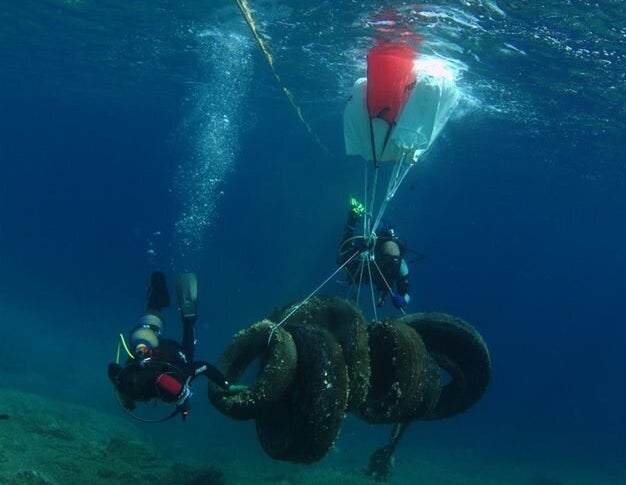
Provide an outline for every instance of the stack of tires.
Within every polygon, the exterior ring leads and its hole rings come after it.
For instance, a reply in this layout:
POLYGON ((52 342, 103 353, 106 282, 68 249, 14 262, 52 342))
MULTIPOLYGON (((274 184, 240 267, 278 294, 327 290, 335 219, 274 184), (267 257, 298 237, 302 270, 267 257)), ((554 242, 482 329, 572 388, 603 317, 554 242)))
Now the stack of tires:
POLYGON ((346 413, 353 413, 369 423, 396 423, 447 418, 462 412, 479 400, 488 385, 490 373, 489 353, 483 339, 473 327, 461 320, 446 314, 430 313, 411 314, 392 321, 367 324, 360 310, 350 302, 336 297, 314 297, 298 308, 281 328, 274 325, 295 309, 293 305, 275 311, 269 318, 239 332, 218 360, 217 366, 231 383, 237 383, 256 366, 252 385, 235 387, 227 392, 209 384, 209 399, 218 410, 231 418, 240 420, 255 419, 258 438, 265 452, 274 459, 303 463, 315 462, 324 457, 335 441, 346 413))

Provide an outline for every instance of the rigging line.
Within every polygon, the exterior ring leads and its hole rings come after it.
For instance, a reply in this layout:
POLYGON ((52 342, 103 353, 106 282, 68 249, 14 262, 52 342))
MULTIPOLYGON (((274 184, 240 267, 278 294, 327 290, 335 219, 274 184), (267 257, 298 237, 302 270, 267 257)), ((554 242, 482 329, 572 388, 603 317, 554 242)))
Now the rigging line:
POLYGON ((363 230, 363 236, 365 240, 368 235, 367 228, 369 224, 370 211, 368 195, 368 165, 366 162, 364 165, 364 178, 363 183, 364 183, 363 187, 364 193, 364 218, 362 230, 363 230))
MULTIPOLYGON (((370 115, 369 122, 370 143, 372 150, 372 159, 374 167, 378 167, 378 163, 376 153, 376 147, 374 131, 373 126, 373 119, 370 115)), ((369 102, 367 108, 369 113, 369 102)))
POLYGON ((374 322, 378 322, 377 309, 377 305, 376 298, 374 292, 374 284, 372 276, 370 261, 368 258, 367 266, 369 278, 370 286, 370 291, 372 304, 374 315, 374 322))
POLYGON ((295 313, 304 305, 325 285, 338 273, 360 252, 356 251, 353 255, 340 266, 317 287, 299 303, 279 322, 273 326, 268 337, 267 343, 269 344, 276 330, 277 330, 295 313))
POLYGON ((393 293, 393 291, 391 287, 380 268, 374 259, 373 261, 372 261, 374 265, 390 293, 393 293))
MULTIPOLYGON (((372 261, 377 270, 385 284, 389 292, 392 296, 396 294, 395 293, 388 282, 379 266, 377 264, 375 260, 372 261)), ((400 312, 401 311, 403 315, 406 314, 403 308, 400 308, 400 312)))
MULTIPOLYGON (((374 209, 376 193, 377 189, 379 166, 375 166, 372 184, 370 187, 371 195, 370 193, 371 205, 371 210, 370 214, 372 214, 374 209)), ((370 238, 374 232, 374 230, 371 225, 371 215, 370 216, 367 222, 368 222, 366 230, 367 232, 366 234, 367 238, 370 238)))
POLYGON ((388 197, 393 198, 403 181, 406 176, 410 170, 416 163, 410 159, 407 161, 408 152, 403 152, 402 156, 399 162, 397 173, 395 174, 394 183, 392 188, 388 190, 388 197))
POLYGON ((364 268, 365 260, 361 259, 360 263, 359 274, 359 282, 357 288, 357 295, 356 302, 358 306, 360 299, 360 292, 363 282, 364 268))
POLYGON ((341 256, 350 251, 343 248, 347 245, 359 239, 361 239, 365 240, 366 238, 363 236, 352 236, 344 241, 339 247, 339 256, 341 256))
POLYGON ((375 232, 378 228, 389 203, 394 196, 402 182, 414 164, 410 162, 406 164, 406 151, 402 156, 398 163, 394 165, 388 185, 387 192, 379 210, 372 230, 375 232))
POLYGON ((392 189, 393 181, 397 177, 397 173, 399 169, 399 164, 397 163, 393 165, 392 172, 388 184, 387 191, 379 209, 371 232, 376 232, 386 210, 391 197, 389 194, 392 189))
POLYGON ((271 71, 279 86, 287 98, 290 104, 294 110, 298 118, 302 123, 307 131, 314 139, 324 152, 328 153, 330 152, 315 133, 310 125, 305 119, 301 109, 295 100, 293 93, 286 86, 283 82, 275 67, 273 58, 259 33, 250 8, 248 4, 247 0, 234 0, 251 32, 256 42, 263 54, 271 71))

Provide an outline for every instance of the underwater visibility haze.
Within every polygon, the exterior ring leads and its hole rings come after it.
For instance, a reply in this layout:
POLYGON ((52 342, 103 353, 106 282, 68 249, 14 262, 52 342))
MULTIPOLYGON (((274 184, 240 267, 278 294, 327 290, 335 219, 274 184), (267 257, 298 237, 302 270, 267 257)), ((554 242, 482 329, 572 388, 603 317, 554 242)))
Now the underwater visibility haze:
MULTIPOLYGON (((307 296, 337 268, 335 261, 350 198, 363 195, 364 159, 344 154, 343 112, 354 82, 365 75, 367 51, 379 41, 404 42, 417 46, 421 56, 446 62, 460 94, 457 106, 436 141, 405 178, 385 214, 416 257, 409 262, 412 298, 406 312, 447 312, 472 324, 486 340, 491 358, 491 380, 485 395, 467 412, 443 421, 414 422, 398 446, 391 483, 626 484, 625 364, 626 318, 626 8, 622 1, 449 0, 440 2, 259 0, 239 1, 4 0, 0 12, 0 252, 0 389, 83 406, 117 418, 171 460, 222 467, 226 483, 371 483, 365 472, 369 455, 387 440, 390 426, 367 424, 349 415, 333 448, 324 459, 311 466, 284 464, 264 454, 256 439, 254 423, 229 420, 207 401, 204 383, 197 383, 190 418, 156 425, 135 422, 120 411, 105 369, 115 356, 119 333, 129 331, 144 308, 145 287, 151 270, 198 273, 197 357, 214 362, 235 334, 287 304, 307 296)), ((338 274, 320 292, 345 297, 346 284, 338 274)), ((180 337, 176 312, 171 308, 165 318, 167 334, 180 337)), ((0 433, 15 418, 0 402, 0 433)), ((0 449, 0 477, 10 476, 9 463, 0 449)), ((64 483, 50 471, 50 483, 64 483)), ((396 316, 389 307, 380 316, 396 316)))

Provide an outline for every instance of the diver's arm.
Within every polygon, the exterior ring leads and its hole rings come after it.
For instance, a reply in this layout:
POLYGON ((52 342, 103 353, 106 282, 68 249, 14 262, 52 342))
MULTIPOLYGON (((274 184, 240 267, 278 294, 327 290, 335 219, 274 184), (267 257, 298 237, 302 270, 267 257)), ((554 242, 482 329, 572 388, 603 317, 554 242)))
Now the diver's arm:
POLYGON ((348 214, 341 241, 339 245, 339 249, 336 264, 341 265, 347 261, 354 251, 354 245, 349 242, 354 236, 357 224, 360 222, 361 217, 351 209, 348 214))
POLYGON ((185 356, 187 362, 193 362, 194 358, 195 350, 195 323, 197 319, 195 315, 192 317, 181 317, 182 329, 181 350, 185 356))
POLYGON ((123 385, 120 379, 122 375, 123 367, 116 363, 110 363, 108 367, 108 376, 117 391, 118 398, 123 407, 128 410, 132 410, 136 408, 135 401, 124 392, 123 385))
POLYGON ((146 307, 147 313, 150 313, 159 316, 162 309, 170 305, 170 299, 165 276, 163 272, 159 271, 151 272, 149 285, 146 294, 146 307))
POLYGON ((229 389, 230 385, 223 374, 214 366, 204 361, 199 361, 193 363, 192 379, 200 375, 205 375, 207 378, 220 387, 225 390, 229 389))
POLYGON ((108 366, 108 377, 112 383, 116 386, 118 385, 119 381, 119 376, 122 370, 122 368, 119 364, 115 363, 110 363, 108 366))

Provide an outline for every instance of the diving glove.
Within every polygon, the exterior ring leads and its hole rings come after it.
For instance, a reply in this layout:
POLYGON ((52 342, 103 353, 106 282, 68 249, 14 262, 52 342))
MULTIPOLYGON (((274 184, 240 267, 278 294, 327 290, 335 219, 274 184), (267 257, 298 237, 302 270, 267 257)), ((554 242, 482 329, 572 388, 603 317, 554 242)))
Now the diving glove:
POLYGON ((197 281, 195 273, 182 273, 184 274, 177 275, 175 283, 176 294, 179 310, 183 319, 195 318, 197 315, 196 311, 197 289, 197 281))
POLYGON ((408 294, 402 295, 398 294, 394 294, 392 297, 392 302, 395 308, 399 309, 400 310, 406 308, 409 302, 410 298, 408 294))
POLYGON ((351 212, 356 215, 360 216, 364 213, 365 209, 365 208, 362 203, 359 202, 356 198, 352 197, 351 196, 350 202, 351 212))

